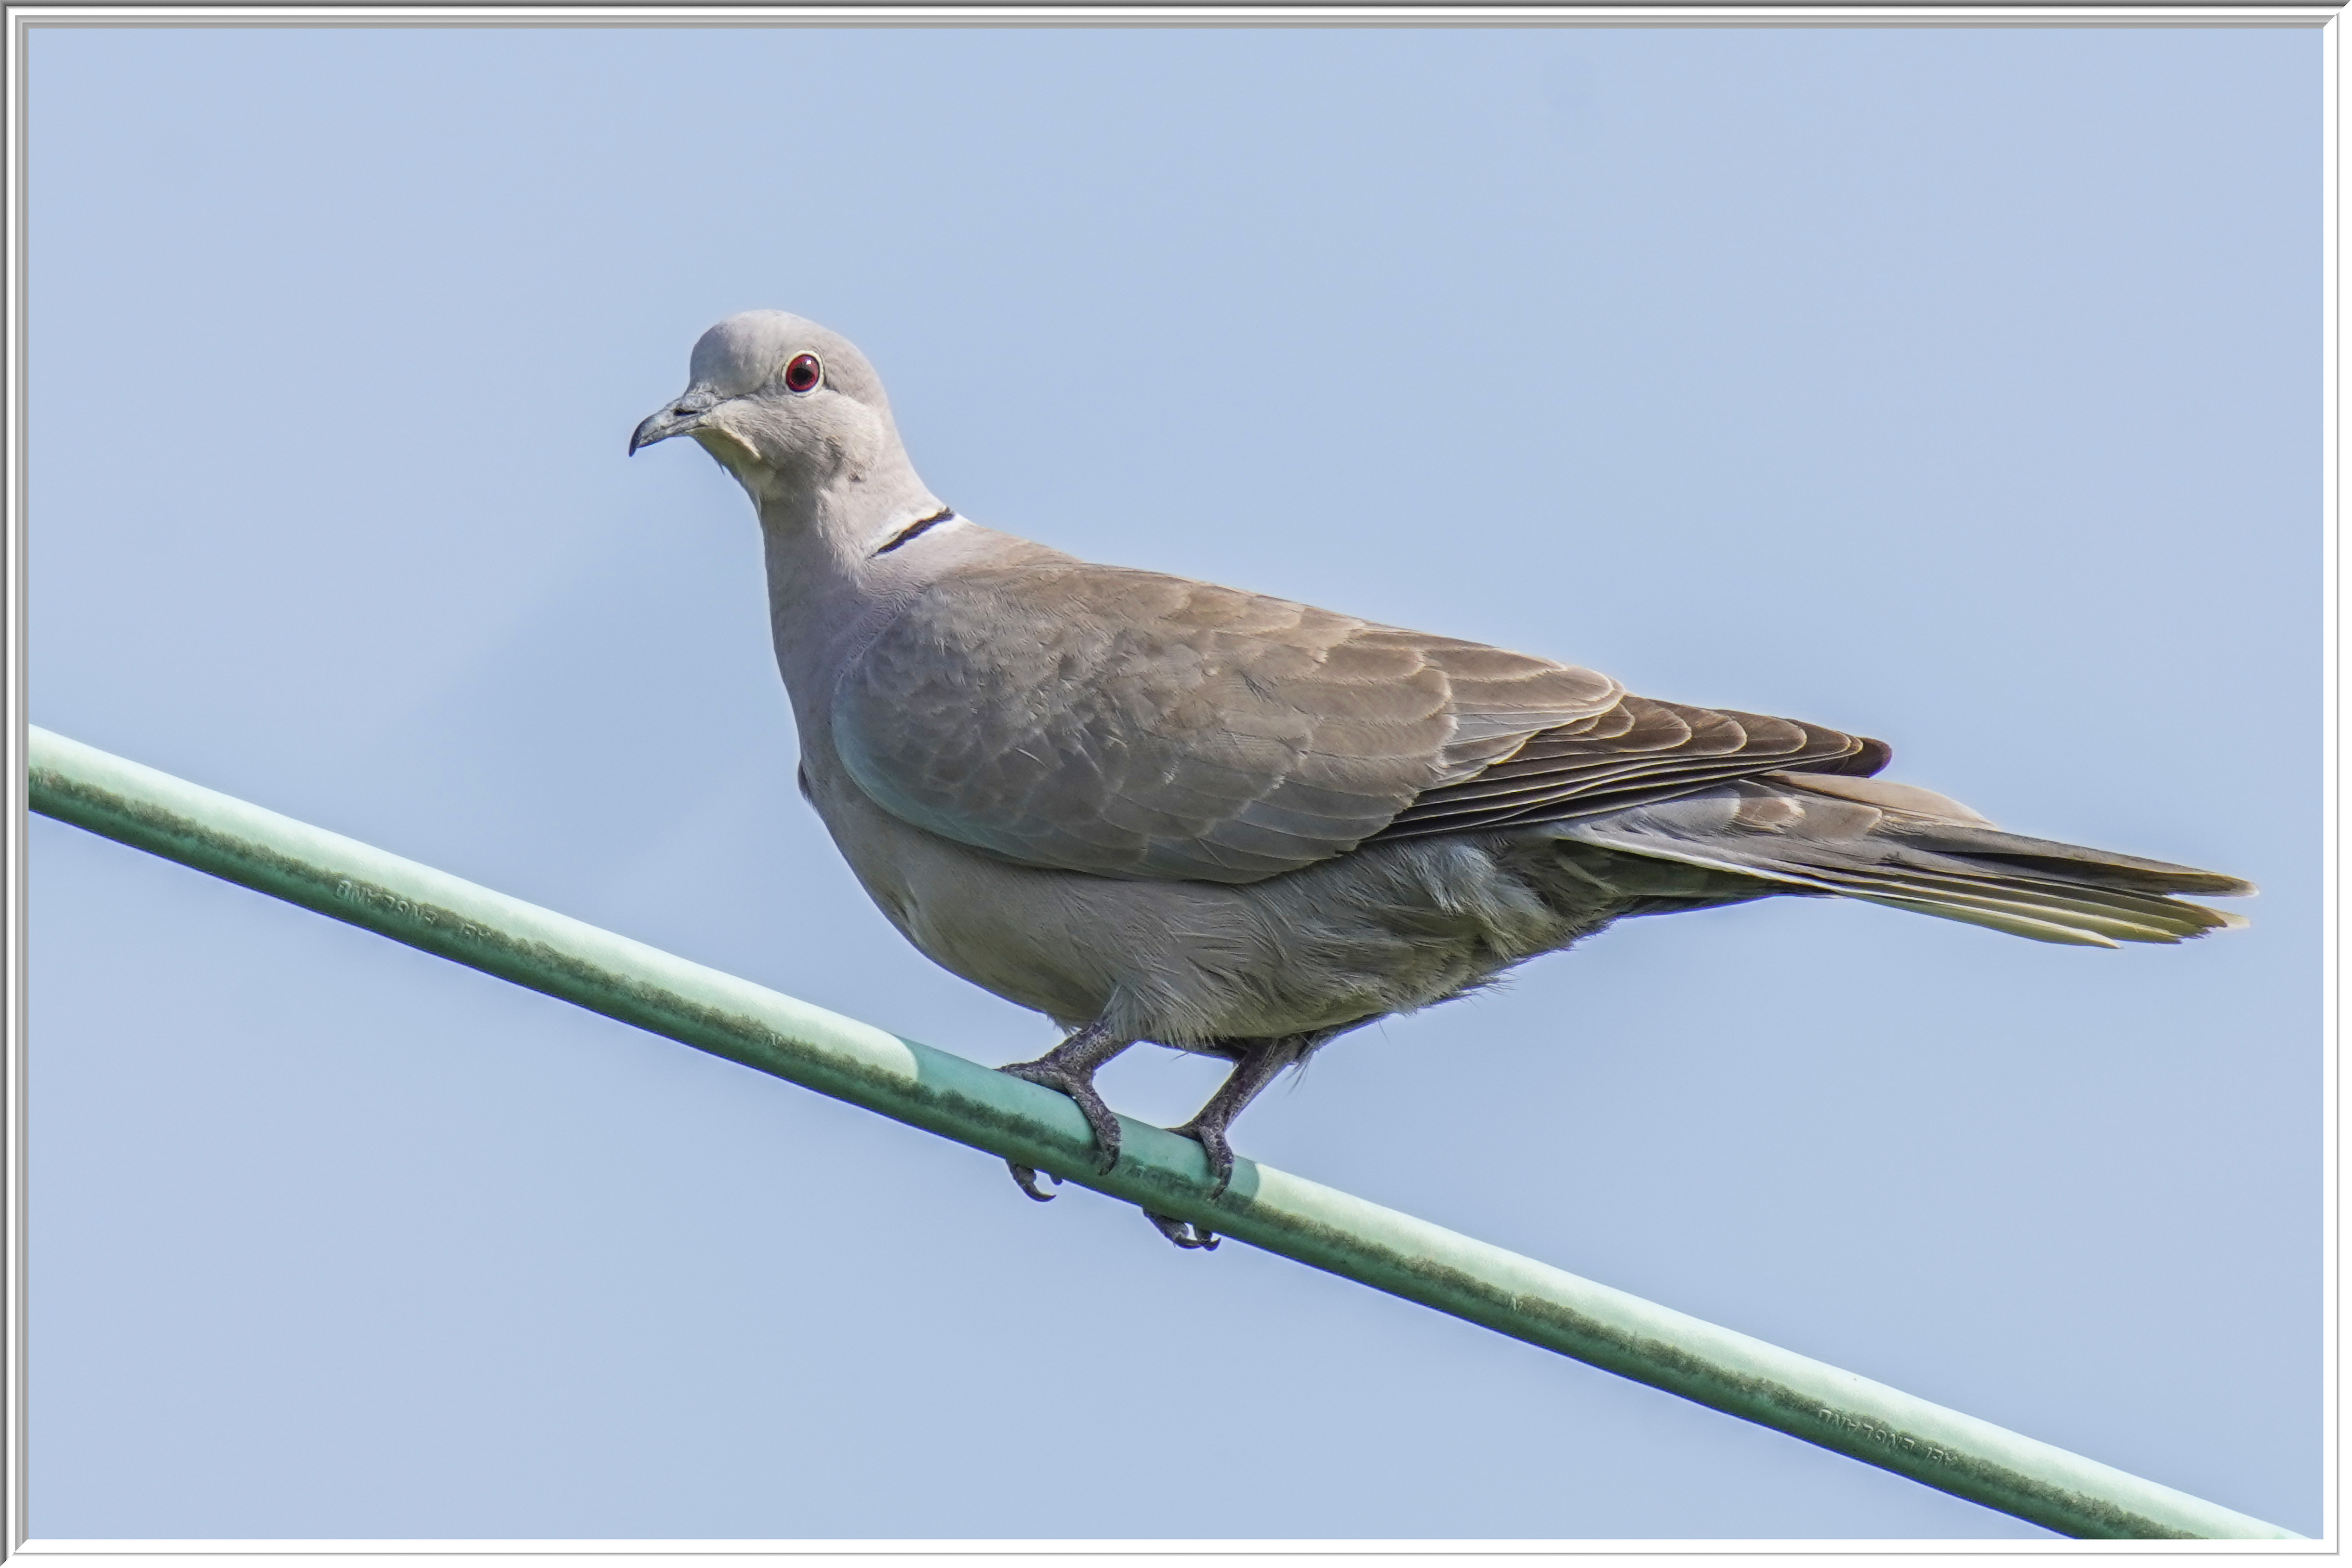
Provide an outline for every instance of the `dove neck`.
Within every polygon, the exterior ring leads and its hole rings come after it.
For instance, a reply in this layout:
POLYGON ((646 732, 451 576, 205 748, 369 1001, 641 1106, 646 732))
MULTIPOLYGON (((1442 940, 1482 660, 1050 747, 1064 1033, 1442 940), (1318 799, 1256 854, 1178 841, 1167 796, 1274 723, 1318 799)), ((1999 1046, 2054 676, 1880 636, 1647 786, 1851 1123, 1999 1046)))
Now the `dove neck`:
POLYGON ((839 532, 795 520, 762 518, 772 637, 781 674, 793 702, 806 758, 828 755, 831 695, 841 673, 917 595, 942 581, 973 570, 1070 559, 1052 548, 958 519, 954 526, 924 531, 914 546, 875 553, 841 544, 843 539, 883 538, 941 507, 927 495, 860 531, 839 532))
POLYGON ((896 494, 877 495, 862 487, 845 495, 846 486, 794 498, 770 498, 760 507, 773 637, 782 673, 805 728, 811 719, 806 700, 912 595, 939 574, 945 563, 939 550, 904 550, 877 554, 878 546, 916 521, 945 508, 917 480, 896 494))
POLYGON ((856 578, 888 541, 918 520, 950 510, 903 462, 893 471, 865 470, 836 476, 824 484, 795 484, 774 478, 753 492, 771 563, 787 563, 797 576, 809 579, 856 578))

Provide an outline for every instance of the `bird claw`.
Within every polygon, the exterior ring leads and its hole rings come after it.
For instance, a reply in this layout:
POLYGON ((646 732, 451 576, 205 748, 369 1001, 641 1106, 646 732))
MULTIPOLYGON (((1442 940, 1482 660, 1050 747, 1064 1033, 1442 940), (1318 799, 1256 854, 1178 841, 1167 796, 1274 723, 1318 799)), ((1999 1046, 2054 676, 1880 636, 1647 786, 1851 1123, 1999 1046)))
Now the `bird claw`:
MULTIPOLYGON (((1006 1163, 1013 1178, 1027 1196, 1037 1202, 1051 1202, 1058 1194, 1043 1190, 1036 1184, 1040 1173, 1036 1168, 1022 1164, 1008 1159, 1006 1163)), ((1045 1180, 1058 1184, 1062 1179, 1050 1173, 1045 1173, 1045 1180)))
POLYGON ((1215 1250, 1222 1239, 1199 1223, 1178 1219, 1144 1209, 1145 1215, 1165 1237, 1180 1248, 1188 1249, 1215 1250))
POLYGON ((1212 1179, 1212 1196, 1222 1195, 1228 1187, 1234 1170, 1236 1157, 1223 1128, 1213 1124, 1205 1124, 1196 1121, 1169 1130, 1200 1142, 1206 1154, 1212 1179))
POLYGON ((1062 1070, 1042 1061, 1006 1065, 998 1070, 1065 1094, 1076 1103, 1087 1121, 1101 1154, 1098 1170, 1106 1174, 1116 1166, 1121 1140, 1118 1120, 1088 1079, 1062 1070))

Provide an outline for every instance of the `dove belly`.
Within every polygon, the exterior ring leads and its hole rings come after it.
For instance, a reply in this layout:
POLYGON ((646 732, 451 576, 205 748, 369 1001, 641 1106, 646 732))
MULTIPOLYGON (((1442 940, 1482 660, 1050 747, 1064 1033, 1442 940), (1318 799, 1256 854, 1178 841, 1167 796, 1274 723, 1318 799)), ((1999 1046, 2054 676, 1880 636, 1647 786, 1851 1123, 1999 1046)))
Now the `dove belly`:
POLYGON ((1437 837, 1377 845, 1251 885, 1120 879, 1017 865, 899 821, 843 781, 811 793, 844 855, 878 908, 918 949, 953 973, 1071 1028, 1099 1020, 1132 1037, 1183 1047, 1338 1028, 1463 994, 1525 959, 1566 946, 1622 911, 1621 900, 1562 899, 1549 845, 1437 837))

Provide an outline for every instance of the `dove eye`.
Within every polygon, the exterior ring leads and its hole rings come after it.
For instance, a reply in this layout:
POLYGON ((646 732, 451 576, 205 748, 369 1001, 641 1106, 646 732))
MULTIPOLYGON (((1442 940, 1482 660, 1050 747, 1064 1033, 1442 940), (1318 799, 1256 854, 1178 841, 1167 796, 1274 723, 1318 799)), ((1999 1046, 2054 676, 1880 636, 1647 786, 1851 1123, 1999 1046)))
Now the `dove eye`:
POLYGON ((783 375, 784 385, 793 393, 805 393, 814 389, 822 379, 823 368, 817 356, 807 353, 795 357, 787 364, 783 375))

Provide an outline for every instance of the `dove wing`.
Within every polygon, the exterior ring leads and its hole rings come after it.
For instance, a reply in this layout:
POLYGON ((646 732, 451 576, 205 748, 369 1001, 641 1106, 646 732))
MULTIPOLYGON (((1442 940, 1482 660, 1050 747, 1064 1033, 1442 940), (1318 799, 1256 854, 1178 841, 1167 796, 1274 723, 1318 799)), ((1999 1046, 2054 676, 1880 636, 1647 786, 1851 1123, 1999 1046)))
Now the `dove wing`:
POLYGON ((833 699, 833 742, 850 775, 886 810, 925 828, 1024 863, 1113 876, 1251 882, 1335 856, 1381 830, 1425 791, 1509 751, 1531 731, 1605 711, 1622 693, 1606 677, 1539 659, 1406 633, 1292 602, 1160 574, 1060 560, 969 570, 924 589, 844 671, 833 699))
POLYGON ((1724 776, 1795 766, 1831 773, 1862 743, 1818 728, 1631 699, 1605 675, 1505 650, 1384 626, 1285 600, 1161 574, 1055 559, 967 571, 926 587, 844 668, 832 702, 833 743, 853 780, 887 811, 923 828, 1024 864, 1117 877, 1250 883, 1330 858, 1370 839, 1573 816, 1686 792, 1724 776))
POLYGON ((1628 694, 1604 714, 1533 734, 1508 754, 1466 778, 1440 784, 1422 795, 1374 836, 1377 840, 1505 827, 1593 816, 1664 800, 1732 779, 1769 772, 1799 772, 1820 775, 1869 775, 1885 766, 1892 752, 1885 743, 1788 719, 1669 703, 1628 694))

